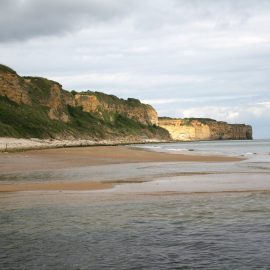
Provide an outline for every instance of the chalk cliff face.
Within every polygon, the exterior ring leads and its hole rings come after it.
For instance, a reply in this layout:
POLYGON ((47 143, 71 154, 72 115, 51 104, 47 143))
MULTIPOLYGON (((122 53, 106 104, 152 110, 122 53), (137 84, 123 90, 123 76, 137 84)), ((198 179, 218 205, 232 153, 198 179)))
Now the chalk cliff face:
POLYGON ((127 100, 120 99, 115 96, 111 95, 105 95, 104 93, 87 91, 87 92, 75 94, 75 106, 81 106, 85 112, 93 112, 102 114, 102 112, 113 113, 118 113, 123 114, 129 118, 133 119, 143 124, 148 125, 158 125, 158 117, 157 113, 153 107, 147 104, 142 104, 139 100, 130 98, 127 100))
POLYGON ((24 80, 17 75, 16 72, 10 69, 4 70, 5 69, 0 69, 0 95, 5 96, 17 103, 31 104, 31 100, 26 89, 24 80))
POLYGON ((170 136, 168 132, 158 126, 158 118, 157 113, 154 108, 149 105, 141 103, 139 100, 130 98, 126 100, 99 92, 88 91, 84 92, 69 91, 63 90, 61 85, 54 81, 38 77, 21 77, 13 70, 5 66, 0 64, 0 136, 23 137, 54 138, 89 138, 97 140, 104 139, 120 139, 124 138, 126 142, 133 141, 139 142, 150 139, 153 140, 170 140, 170 136))
MULTIPOLYGON (((77 107, 81 107, 84 112, 90 112, 99 114, 102 118, 106 113, 118 113, 135 120, 145 125, 158 125, 158 118, 157 113, 153 107, 146 104, 142 104, 139 100, 133 99, 123 100, 111 95, 107 95, 103 93, 89 91, 85 92, 71 94, 70 92, 63 90, 61 85, 58 83, 44 78, 34 77, 21 77, 14 71, 2 65, 2 70, 0 67, 0 95, 8 97, 11 100, 19 104, 27 104, 38 103, 49 108, 48 115, 52 120, 60 120, 66 122, 68 122, 70 118, 67 111, 67 106, 77 107)), ((109 116, 113 118, 112 114, 109 116)))
POLYGON ((225 122, 221 122, 210 119, 199 119, 201 118, 193 119, 181 119, 159 118, 159 126, 169 131, 172 139, 182 141, 207 140, 218 140, 241 139, 252 139, 252 127, 248 125, 240 124, 229 124, 225 122))
POLYGON ((103 138, 128 137, 135 141, 140 141, 146 139, 179 140, 183 141, 190 140, 244 139, 252 139, 252 130, 251 126, 245 125, 231 125, 224 122, 219 122, 209 119, 180 119, 162 118, 158 119, 157 113, 153 107, 142 103, 138 99, 128 98, 127 100, 121 99, 113 95, 109 95, 99 92, 88 91, 84 92, 68 91, 63 90, 61 85, 54 81, 38 77, 21 77, 15 71, 3 65, 0 65, 0 136, 34 137, 83 138, 81 137, 98 139, 103 138))

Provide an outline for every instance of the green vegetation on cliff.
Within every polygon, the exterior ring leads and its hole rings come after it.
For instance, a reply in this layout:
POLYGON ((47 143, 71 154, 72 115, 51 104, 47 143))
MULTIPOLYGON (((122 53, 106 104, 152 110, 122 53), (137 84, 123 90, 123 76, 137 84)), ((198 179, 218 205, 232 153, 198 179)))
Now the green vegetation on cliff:
POLYGON ((33 137, 39 138, 48 137, 53 137, 53 134, 61 133, 64 129, 64 123, 57 121, 51 121, 48 116, 46 108, 43 108, 39 106, 31 106, 23 104, 18 104, 10 100, 6 97, 0 97, 0 136, 15 137, 24 137, 22 138, 33 137))
POLYGON ((193 120, 194 121, 197 121, 203 124, 207 124, 213 122, 217 122, 216 120, 209 118, 196 118, 192 117, 188 118, 179 118, 163 117, 159 117, 159 120, 177 120, 181 119, 182 123, 182 125, 188 126, 192 125, 193 120))
POLYGON ((10 72, 8 73, 16 74, 16 72, 12 69, 9 67, 2 64, 0 64, 0 72, 10 72))
POLYGON ((66 123, 58 120, 51 120, 48 116, 48 109, 45 107, 32 105, 18 104, 10 100, 6 97, 0 97, 0 136, 5 137, 29 138, 33 137, 40 138, 56 138, 60 137, 65 138, 89 138, 103 139, 117 137, 140 136, 146 138, 166 138, 169 134, 164 130, 156 126, 149 126, 141 124, 120 114, 116 114, 113 122, 101 119, 97 114, 93 113, 84 112, 81 108, 68 106, 68 110, 70 117, 70 121, 66 123))
POLYGON ((23 138, 68 138, 103 139, 119 139, 126 138, 132 140, 137 140, 150 138, 159 139, 170 139, 169 133, 165 130, 150 123, 153 111, 156 115, 156 113, 152 107, 148 105, 142 104, 139 100, 130 98, 126 101, 115 96, 102 93, 89 91, 80 93, 75 91, 70 92, 63 90, 59 83, 44 78, 36 77, 19 77, 16 72, 4 65, 0 65, 0 136, 23 138), (84 100, 76 99, 76 96, 86 96, 91 96, 85 105, 84 100), (23 102, 20 95, 24 95, 27 102, 23 102), (95 96, 95 100, 90 98, 95 96))

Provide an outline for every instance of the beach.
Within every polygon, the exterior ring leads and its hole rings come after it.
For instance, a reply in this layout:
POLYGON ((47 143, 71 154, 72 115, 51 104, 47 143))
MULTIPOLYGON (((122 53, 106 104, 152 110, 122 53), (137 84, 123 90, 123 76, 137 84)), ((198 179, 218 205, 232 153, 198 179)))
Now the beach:
MULTIPOLYGON (((145 163, 188 162, 237 162, 245 159, 238 157, 217 156, 211 155, 205 156, 197 155, 179 154, 161 153, 138 148, 123 146, 93 146, 91 147, 81 147, 65 148, 34 150, 30 150, 22 152, 4 153, 0 153, 0 170, 1 174, 18 173, 27 171, 28 173, 38 171, 43 171, 65 169, 93 166, 115 164, 145 163)), ((91 182, 83 181, 85 182, 73 181, 66 182, 64 181, 53 181, 42 183, 29 182, 3 183, 0 182, 0 192, 3 191, 52 190, 88 190, 105 189, 113 187, 115 182, 106 183, 92 180, 91 182)), ((136 183, 140 180, 136 178, 136 183)), ((120 184, 121 180, 116 183, 120 184)))
POLYGON ((68 139, 50 139, 28 138, 20 138, 4 137, 0 137, 0 152, 9 152, 30 150, 37 149, 35 150, 46 149, 50 149, 70 147, 76 147, 97 146, 101 146, 120 145, 142 143, 157 143, 168 142, 164 140, 154 139, 148 139, 148 138, 136 140, 136 139, 125 138, 111 139, 103 139, 105 140, 99 139, 68 139))

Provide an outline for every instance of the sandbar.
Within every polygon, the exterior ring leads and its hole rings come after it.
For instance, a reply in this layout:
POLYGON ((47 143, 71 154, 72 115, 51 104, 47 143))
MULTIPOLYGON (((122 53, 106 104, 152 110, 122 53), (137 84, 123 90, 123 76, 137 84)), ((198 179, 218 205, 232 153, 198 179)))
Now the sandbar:
POLYGON ((60 181, 62 182, 55 182, 33 183, 28 183, 6 184, 0 184, 0 192, 6 192, 27 191, 32 191, 45 190, 49 191, 58 190, 72 190, 76 191, 85 190, 93 190, 108 189, 113 187, 114 186, 112 183, 94 182, 66 182, 60 181))
POLYGON ((235 162, 243 160, 245 159, 240 157, 216 156, 188 155, 186 154, 174 154, 149 151, 122 146, 96 146, 92 147, 85 147, 63 148, 39 150, 32 150, 14 153, 0 153, 0 173, 5 173, 30 170, 45 170, 90 166, 110 164, 157 162, 235 162))
MULTIPOLYGON (((208 156, 164 153, 149 151, 142 149, 137 149, 133 147, 121 146, 95 146, 93 147, 83 147, 31 150, 22 152, 8 153, 0 153, 0 174, 7 174, 15 172, 43 171, 50 170, 100 165, 113 164, 135 163, 158 162, 237 162, 244 159, 239 157, 215 156, 208 156)), ((115 183, 97 182, 67 182, 61 181, 59 182, 52 181, 41 183, 0 183, 0 191, 19 191, 42 190, 91 190, 112 188, 115 183)))

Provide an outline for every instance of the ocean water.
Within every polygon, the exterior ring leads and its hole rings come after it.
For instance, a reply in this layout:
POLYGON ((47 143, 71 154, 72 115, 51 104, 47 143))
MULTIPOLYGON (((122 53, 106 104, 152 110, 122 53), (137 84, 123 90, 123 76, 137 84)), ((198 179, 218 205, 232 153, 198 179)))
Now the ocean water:
POLYGON ((189 142, 173 143, 155 144, 141 145, 137 145, 137 147, 144 148, 154 151, 163 152, 177 153, 190 154, 199 154, 204 155, 210 154, 219 155, 242 156, 255 158, 258 157, 270 160, 270 140, 230 140, 226 141, 207 141, 189 142))
POLYGON ((114 189, 105 191, 57 192, 21 192, 0 194, 0 269, 270 269, 270 141, 228 141, 149 145, 142 146, 151 150, 197 154, 227 154, 247 157, 245 161, 224 163, 197 163, 187 162, 145 163, 88 167, 79 169, 71 168, 63 170, 2 174, 0 180, 5 183, 17 181, 36 181, 69 180, 75 181, 114 180, 133 180, 131 184, 117 185, 114 189), (144 179, 145 183, 136 183, 137 178, 144 179))

